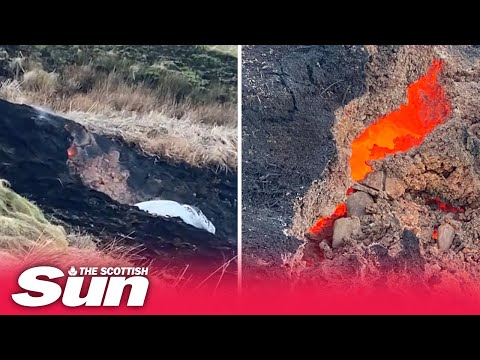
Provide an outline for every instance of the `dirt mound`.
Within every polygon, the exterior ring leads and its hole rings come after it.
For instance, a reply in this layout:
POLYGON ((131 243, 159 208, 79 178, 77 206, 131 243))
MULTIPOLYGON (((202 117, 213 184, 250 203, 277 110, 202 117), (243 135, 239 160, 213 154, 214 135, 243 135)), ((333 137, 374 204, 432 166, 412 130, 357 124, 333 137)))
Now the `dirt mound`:
MULTIPOLYGON (((446 64, 439 78, 451 105, 451 113, 446 122, 436 127, 421 144, 405 152, 397 153, 371 163, 373 170, 383 172, 387 178, 393 179, 405 189, 400 196, 389 197, 382 191, 375 193, 375 204, 369 207, 367 214, 360 216, 361 230, 359 234, 350 237, 341 249, 333 250, 333 258, 322 260, 327 263, 338 263, 352 258, 360 264, 364 261, 373 261, 370 269, 383 268, 378 262, 391 265, 389 269, 410 271, 408 265, 423 263, 413 274, 417 277, 420 272, 423 283, 428 284, 466 272, 470 278, 477 276, 480 238, 478 231, 478 218, 480 202, 480 170, 478 166, 478 130, 480 101, 475 95, 480 91, 480 48, 473 46, 380 46, 370 48, 371 56, 366 68, 367 93, 337 110, 335 124, 332 130, 335 136, 338 158, 323 181, 314 182, 304 197, 297 200, 291 232, 300 239, 318 217, 329 215, 338 203, 345 201, 347 189, 354 185, 350 172, 349 162, 353 140, 376 120, 396 109, 406 101, 406 88, 425 74, 435 59, 443 60, 446 64), (440 250, 436 233, 440 224, 450 224, 455 232, 453 243, 447 251, 440 250), (405 263, 401 255, 406 250, 402 242, 408 232, 408 238, 418 244, 417 260, 405 263), (463 209, 459 212, 442 211, 442 207, 452 209, 463 209), (438 199, 437 204, 432 203, 431 199, 438 199)), ((306 252, 318 250, 313 246, 305 246, 306 252)), ((362 266, 358 265, 354 269, 358 274, 362 266)))
MULTIPOLYGON (((324 284, 354 281, 386 286, 405 281, 430 289, 440 283, 471 284, 479 272, 477 264, 480 257, 480 237, 478 219, 480 203, 480 170, 478 163, 480 145, 479 102, 476 96, 480 89, 480 48, 476 46, 462 46, 264 47, 245 47, 244 54, 244 162, 244 244, 247 261, 259 274, 274 263, 286 265, 284 273, 301 275, 297 280, 324 284), (407 88, 424 76, 435 61, 444 64, 438 79, 450 106, 447 118, 421 139, 421 144, 369 163, 381 183, 375 184, 375 180, 355 182, 351 175, 350 162, 353 142, 368 126, 407 103, 407 88), (332 249, 332 231, 329 239, 306 238, 306 234, 320 217, 329 217, 354 192, 368 192, 372 200, 368 206, 355 208, 357 221, 343 222, 337 233, 342 235, 342 245, 332 249), (304 243, 299 247, 294 239, 304 243), (348 92, 349 87, 360 91, 348 92)), ((428 95, 420 90, 418 98, 422 102, 428 95)))

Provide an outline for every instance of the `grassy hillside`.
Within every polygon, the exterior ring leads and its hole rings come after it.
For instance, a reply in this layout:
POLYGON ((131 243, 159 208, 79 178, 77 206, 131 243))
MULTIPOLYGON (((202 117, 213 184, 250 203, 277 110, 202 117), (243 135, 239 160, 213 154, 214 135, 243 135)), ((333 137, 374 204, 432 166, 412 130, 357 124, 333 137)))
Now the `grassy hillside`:
POLYGON ((93 85, 84 70, 75 69, 79 66, 88 66, 95 77, 103 77, 113 72, 129 85, 140 83, 153 90, 161 97, 171 97, 178 101, 189 98, 195 102, 236 102, 237 65, 236 50, 232 46, 218 45, 203 46, 171 45, 19 45, 9 45, 2 48, 9 58, 8 65, 3 60, 1 75, 8 78, 18 77, 23 72, 40 67, 47 72, 54 72, 64 80, 65 90, 78 90, 87 91, 93 85), (71 76, 75 76, 79 84, 67 83, 71 76))
POLYGON ((10 101, 40 106, 62 114, 84 124, 94 130, 123 139, 140 147, 148 154, 164 156, 176 161, 183 161, 196 166, 235 169, 237 162, 237 118, 236 114, 237 74, 236 46, 222 45, 144 45, 138 46, 124 45, 0 45, 0 97, 10 101))

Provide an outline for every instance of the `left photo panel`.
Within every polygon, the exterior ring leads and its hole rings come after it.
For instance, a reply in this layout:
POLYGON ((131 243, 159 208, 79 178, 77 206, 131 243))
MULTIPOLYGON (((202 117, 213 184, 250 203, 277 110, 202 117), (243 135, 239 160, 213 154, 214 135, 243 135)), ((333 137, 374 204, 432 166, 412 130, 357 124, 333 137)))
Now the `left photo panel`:
POLYGON ((235 293, 238 273, 237 234, 237 175, 238 152, 237 80, 238 46, 231 45, 1 45, 0 50, 0 227, 0 266, 4 280, 12 286, 8 301, 0 306, 0 313, 21 312, 27 308, 40 308, 51 313, 62 313, 73 307, 87 307, 93 313, 112 313, 121 309, 127 313, 137 305, 146 313, 182 313, 182 307, 191 308, 190 292, 209 294, 216 292, 235 293), (166 300, 147 302, 166 293, 183 296, 185 304, 173 295, 170 305, 166 300))

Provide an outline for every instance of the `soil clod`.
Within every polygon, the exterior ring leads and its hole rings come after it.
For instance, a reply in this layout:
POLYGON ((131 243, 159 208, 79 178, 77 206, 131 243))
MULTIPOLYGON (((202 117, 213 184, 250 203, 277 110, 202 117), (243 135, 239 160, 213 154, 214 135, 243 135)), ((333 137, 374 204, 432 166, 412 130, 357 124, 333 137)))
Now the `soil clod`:
POLYGON ((385 191, 387 195, 394 199, 397 199, 402 196, 405 192, 405 188, 403 184, 398 179, 391 177, 387 177, 385 181, 385 191))
POLYGON ((370 173, 360 182, 364 185, 369 187, 380 191, 384 190, 384 179, 385 175, 383 171, 375 171, 370 173))
POLYGON ((359 217, 364 215, 367 213, 366 210, 368 207, 374 204, 373 197, 368 194, 364 192, 359 191, 352 194, 348 197, 346 201, 347 211, 348 216, 355 216, 359 217))
POLYGON ((355 217, 350 217, 346 218, 341 218, 336 220, 334 224, 333 235, 332 248, 338 248, 343 244, 345 239, 360 232, 360 220, 355 217))

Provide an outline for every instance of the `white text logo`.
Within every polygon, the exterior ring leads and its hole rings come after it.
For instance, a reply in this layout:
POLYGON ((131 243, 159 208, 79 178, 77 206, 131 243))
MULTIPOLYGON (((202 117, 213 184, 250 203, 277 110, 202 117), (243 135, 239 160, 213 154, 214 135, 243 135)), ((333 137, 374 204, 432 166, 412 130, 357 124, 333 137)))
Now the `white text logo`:
POLYGON ((12 298, 17 304, 28 307, 39 307, 51 304, 62 298, 62 303, 67 307, 90 306, 119 306, 126 286, 131 286, 127 306, 143 306, 149 285, 148 274, 148 268, 138 267, 81 267, 77 269, 72 266, 69 270, 64 288, 52 280, 59 279, 66 276, 64 272, 56 267, 46 266, 38 266, 25 271, 18 277, 18 284, 25 292, 13 294, 12 298), (81 294, 85 276, 89 276, 91 280, 86 295, 82 297, 81 294), (28 292, 36 292, 41 296, 33 296, 28 292))

